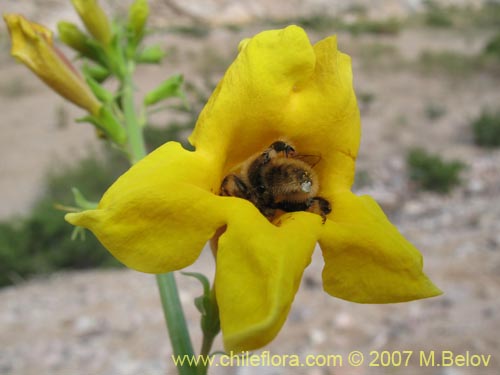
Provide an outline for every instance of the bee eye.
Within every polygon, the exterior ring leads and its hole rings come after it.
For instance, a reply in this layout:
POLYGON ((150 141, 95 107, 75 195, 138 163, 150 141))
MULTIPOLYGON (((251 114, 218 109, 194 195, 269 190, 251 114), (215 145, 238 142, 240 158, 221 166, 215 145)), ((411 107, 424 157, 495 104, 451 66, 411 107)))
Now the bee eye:
POLYGON ((308 181, 302 182, 301 185, 301 190, 306 193, 309 193, 311 191, 312 183, 309 179, 308 181))

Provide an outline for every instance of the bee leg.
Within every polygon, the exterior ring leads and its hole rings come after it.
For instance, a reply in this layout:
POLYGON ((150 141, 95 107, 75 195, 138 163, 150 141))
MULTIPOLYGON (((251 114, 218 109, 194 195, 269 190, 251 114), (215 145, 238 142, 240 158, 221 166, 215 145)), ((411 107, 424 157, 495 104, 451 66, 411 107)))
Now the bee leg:
POLYGON ((260 207, 259 209, 262 214, 267 218, 270 220, 272 220, 276 212, 277 211, 273 208, 265 207, 260 207))
POLYGON ((323 224, 326 222, 326 215, 328 215, 332 210, 330 202, 325 199, 321 197, 315 197, 311 200, 310 205, 307 210, 309 212, 315 213, 321 216, 323 224))
POLYGON ((231 174, 224 178, 221 184, 220 191, 220 196, 232 196, 241 198, 246 199, 250 199, 250 193, 248 187, 237 175, 231 174))
POLYGON ((314 197, 302 202, 292 201, 281 201, 273 204, 272 207, 278 209, 288 212, 305 211, 317 214, 321 216, 323 224, 326 222, 326 217, 331 211, 331 206, 329 202, 325 199, 320 197, 314 197))
POLYGON ((288 212, 305 211, 309 209, 309 208, 312 203, 312 199, 304 201, 301 202, 297 201, 282 201, 270 204, 272 208, 279 209, 283 211, 288 212))

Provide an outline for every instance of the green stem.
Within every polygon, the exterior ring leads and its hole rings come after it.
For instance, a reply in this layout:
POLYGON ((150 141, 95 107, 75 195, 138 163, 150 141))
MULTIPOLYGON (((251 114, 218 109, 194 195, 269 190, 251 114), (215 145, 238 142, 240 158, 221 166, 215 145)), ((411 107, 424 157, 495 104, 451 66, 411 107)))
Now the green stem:
POLYGON ((147 153, 144 140, 142 127, 141 127, 136 114, 134 99, 134 87, 132 79, 131 70, 133 70, 133 63, 130 63, 128 68, 122 80, 122 107, 125 118, 129 144, 129 151, 132 165, 134 164, 146 156, 147 153))
POLYGON ((220 332, 220 322, 218 305, 215 292, 215 282, 210 291, 210 302, 206 318, 206 323, 202 325, 204 334, 200 354, 204 356, 209 355, 214 341, 216 337, 220 332))
MULTIPOLYGON (((219 313, 218 306, 215 293, 215 286, 214 284, 210 292, 210 302, 207 307, 206 315, 202 317, 202 324, 203 335, 202 346, 200 351, 200 355, 204 357, 210 356, 210 352, 214 341, 216 337, 220 331, 220 326, 219 313)), ((208 370, 206 365, 207 361, 200 361, 198 369, 198 375, 206 375, 208 370)))
MULTIPOLYGON (((188 357, 194 358, 194 352, 188 332, 187 325, 181 305, 175 280, 173 273, 155 275, 160 293, 162 305, 164 312, 170 339, 173 349, 173 355, 180 359, 188 357)), ((188 366, 181 366, 177 368, 180 375, 197 375, 196 367, 192 367, 188 366)))
MULTIPOLYGON (((173 273, 156 275, 157 284, 159 289, 162 305, 169 335, 173 350, 174 355, 181 359, 186 356, 190 356, 194 359, 194 354, 188 330, 173 273)), ((130 162, 134 164, 147 155, 143 134, 143 130, 138 120, 134 100, 134 87, 132 79, 132 75, 134 67, 133 63, 129 63, 121 80, 121 86, 122 90, 121 103, 125 119, 128 137, 130 162)), ((177 368, 180 375, 197 375, 196 367, 192 367, 188 366, 181 366, 177 368)))
MULTIPOLYGON (((200 356, 207 357, 210 355, 210 352, 215 336, 211 335, 208 335, 204 334, 203 337, 202 345, 200 353, 200 356)), ((208 368, 205 361, 200 361, 197 370, 197 375, 206 375, 208 370, 208 368)))
POLYGON ((202 345, 200 353, 200 355, 204 356, 208 356, 209 354, 216 336, 210 335, 204 335, 203 338, 202 345))

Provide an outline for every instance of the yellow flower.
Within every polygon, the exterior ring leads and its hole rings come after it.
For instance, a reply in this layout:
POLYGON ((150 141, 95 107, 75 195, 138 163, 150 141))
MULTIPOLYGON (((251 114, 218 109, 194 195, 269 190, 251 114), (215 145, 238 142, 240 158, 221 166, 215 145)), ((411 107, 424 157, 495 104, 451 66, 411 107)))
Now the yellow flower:
POLYGON ((112 36, 111 27, 108 18, 103 10, 100 6, 97 0, 71 0, 72 4, 79 15, 89 33, 97 40, 106 46, 111 40, 112 36))
POLYGON ((174 142, 167 143, 134 166, 114 183, 103 197, 97 209, 67 216, 69 223, 89 228, 116 257, 128 266, 144 272, 159 273, 181 269, 193 263, 207 241, 219 230, 215 283, 225 350, 249 350, 261 347, 273 339, 285 321, 305 268, 310 262, 315 245, 319 242, 325 261, 323 276, 324 289, 333 296, 360 303, 390 303, 430 297, 441 293, 422 272, 422 256, 391 224, 375 201, 367 196, 358 197, 350 192, 360 137, 359 113, 353 88, 350 57, 337 51, 336 37, 329 37, 312 46, 303 30, 295 25, 285 29, 264 32, 240 43, 240 53, 219 84, 201 114, 190 140, 197 150, 190 153, 174 142), (321 216, 306 212, 286 213, 273 223, 266 219, 253 204, 240 198, 218 196, 221 181, 234 167, 280 138, 287 138, 302 154, 321 155, 321 161, 315 168, 320 180, 320 196, 331 202, 333 209, 323 225, 321 216))
POLYGON ((52 35, 51 31, 40 25, 29 21, 20 15, 13 14, 3 15, 10 32, 12 41, 11 54, 21 62, 31 69, 35 74, 54 90, 66 99, 83 108, 93 115, 98 115, 101 105, 72 64, 68 60, 53 44, 52 35))

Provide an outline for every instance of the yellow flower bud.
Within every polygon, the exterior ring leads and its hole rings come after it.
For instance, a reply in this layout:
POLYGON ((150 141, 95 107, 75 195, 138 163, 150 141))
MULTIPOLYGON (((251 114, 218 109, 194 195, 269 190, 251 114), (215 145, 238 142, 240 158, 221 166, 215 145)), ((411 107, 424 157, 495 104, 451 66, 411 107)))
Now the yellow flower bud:
POLYGON ((110 42, 112 37, 111 28, 108 18, 103 10, 99 5, 97 0, 70 0, 90 34, 97 40, 106 46, 110 42))
POLYGON ((135 0, 130 8, 128 20, 128 26, 133 33, 136 41, 140 41, 143 37, 145 25, 149 15, 149 6, 147 0, 135 0))
POLYGON ((62 42, 78 52, 85 56, 90 53, 88 42, 88 36, 83 32, 74 24, 70 22, 62 21, 57 24, 59 38, 62 42))
POLYGON ((17 59, 29 68, 41 79, 56 92, 68 100, 85 109, 92 114, 97 115, 99 112, 101 104, 93 94, 74 66, 69 61, 53 44, 52 35, 51 31, 40 25, 29 21, 20 15, 14 14, 8 14, 3 16, 11 35, 12 45, 11 54, 17 59))

